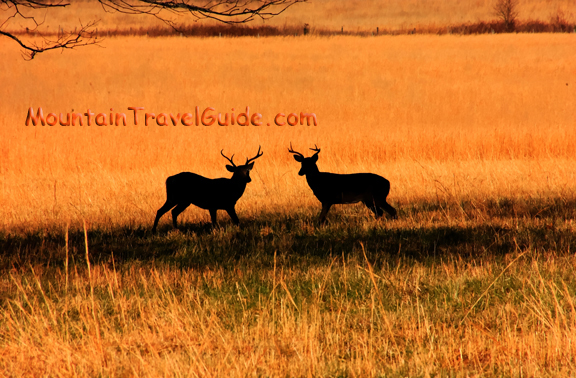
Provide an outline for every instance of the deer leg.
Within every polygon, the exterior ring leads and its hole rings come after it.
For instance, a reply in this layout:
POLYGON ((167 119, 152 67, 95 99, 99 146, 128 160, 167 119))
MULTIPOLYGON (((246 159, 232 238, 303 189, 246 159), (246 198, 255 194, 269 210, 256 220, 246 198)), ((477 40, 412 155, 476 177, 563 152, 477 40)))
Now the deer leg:
POLYGON ((235 211, 235 208, 233 207, 231 208, 226 210, 231 218, 235 225, 239 225, 239 219, 235 211))
POLYGON ((211 218, 211 220, 213 227, 216 227, 217 225, 217 209, 209 209, 210 214, 211 218))
POLYGON ((385 200, 384 203, 382 203, 380 207, 386 211, 392 218, 393 219, 397 219, 397 210, 386 202, 385 200))
POLYGON ((332 205, 333 204, 327 203, 323 203, 322 206, 322 210, 319 219, 319 223, 322 224, 326 221, 325 220, 326 216, 332 205))
POLYGON ((363 202, 374 214, 376 218, 378 218, 382 216, 383 212, 380 207, 376 205, 375 201, 363 201, 363 202))
POLYGON ((188 203, 180 203, 182 204, 178 204, 172 211, 173 224, 174 228, 177 228, 177 219, 178 215, 184 211, 190 204, 188 203))
POLYGON ((157 212, 153 227, 152 232, 156 232, 156 230, 159 220, 162 216, 176 205, 176 204, 172 202, 167 200, 165 203, 157 212))

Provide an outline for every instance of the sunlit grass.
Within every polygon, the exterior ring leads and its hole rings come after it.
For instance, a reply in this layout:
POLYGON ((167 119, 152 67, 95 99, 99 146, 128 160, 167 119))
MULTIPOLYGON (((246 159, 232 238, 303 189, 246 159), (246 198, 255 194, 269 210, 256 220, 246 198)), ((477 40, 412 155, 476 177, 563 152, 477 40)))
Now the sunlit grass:
POLYGON ((1 40, 0 85, 0 271, 0 366, 4 375, 122 376, 195 375, 329 376, 526 375, 564 376, 574 370, 575 204, 574 113, 576 47, 570 35, 505 35, 496 36, 413 36, 366 38, 109 39, 105 48, 42 55, 25 64, 14 47, 1 40), (129 106, 142 106, 153 112, 184 112, 209 105, 224 112, 252 107, 268 120, 279 112, 315 112, 319 126, 204 127, 160 126, 25 127, 24 123, 29 106, 51 112, 125 110, 129 106), (211 229, 207 211, 191 207, 181 215, 181 230, 172 230, 169 213, 161 221, 158 234, 149 232, 156 211, 165 200, 165 177, 186 170, 210 177, 229 176, 220 149, 240 160, 254 155, 261 145, 265 155, 256 161, 252 179, 237 207, 242 227, 236 227, 221 213, 221 228, 211 229), (399 211, 399 220, 375 220, 363 205, 337 206, 329 213, 327 227, 316 224, 320 206, 287 150, 290 143, 305 155, 315 143, 321 148, 319 169, 338 173, 375 172, 392 181, 390 201, 399 211))
MULTIPOLYGON (((250 25, 295 26, 302 27, 307 22, 311 28, 352 31, 365 30, 375 31, 376 27, 395 30, 436 26, 448 26, 458 24, 496 20, 493 9, 495 0, 453 1, 430 0, 426 1, 407 0, 356 0, 343 2, 339 0, 315 0, 294 5, 278 16, 265 21, 257 20, 250 25)), ((85 23, 97 19, 100 30, 115 29, 127 30, 151 27, 163 27, 167 26, 155 17, 140 17, 114 12, 104 12, 100 4, 92 0, 71 2, 69 7, 50 12, 40 11, 35 13, 29 10, 27 14, 36 14, 45 22, 39 30, 48 31, 56 31, 58 27, 71 30, 79 26, 79 22, 85 23)), ((570 22, 574 22, 573 3, 569 0, 523 0, 518 7, 520 20, 535 20, 548 22, 559 14, 570 22)), ((165 11, 162 16, 172 19, 178 24, 194 24, 193 18, 182 15, 177 18, 165 11)), ((18 18, 4 26, 8 28, 20 28, 27 23, 18 18)), ((202 25, 218 24, 213 21, 207 19, 200 21, 202 25)), ((31 22, 27 25, 32 29, 35 25, 31 22)))
MULTIPOLYGON (((148 225, 165 198, 164 180, 170 175, 188 170, 210 177, 228 176, 220 149, 241 159, 254 155, 260 144, 265 155, 256 162, 252 180, 238 205, 240 218, 249 218, 263 211, 292 211, 298 207, 318 204, 287 150, 290 142, 303 154, 316 143, 322 150, 318 164, 321 170, 342 173, 375 172, 392 182, 390 201, 403 205, 419 200, 454 198, 480 201, 502 197, 565 197, 574 192, 574 113, 575 76, 570 63, 576 59, 573 37, 563 35, 466 36, 419 36, 368 38, 187 39, 113 39, 108 49, 82 49, 69 55, 47 55, 24 64, 16 53, 2 62, 2 122, 0 151, 2 157, 0 194, 4 204, 0 209, 3 228, 69 223, 89 219, 93 224, 148 225), (141 125, 96 127, 24 126, 28 107, 56 113, 78 111, 109 112, 110 108, 130 114, 128 106, 140 106, 151 112, 181 113, 211 106, 222 112, 240 111, 248 106, 270 123, 277 112, 316 112, 319 126, 200 127, 141 125)), ((206 219, 205 211, 191 209, 182 214, 195 220, 206 219)))
POLYGON ((418 211, 415 218, 437 213, 447 220, 434 222, 408 217, 397 224, 378 224, 346 212, 328 227, 316 228, 309 215, 264 218, 239 230, 233 227, 210 231, 184 225, 183 232, 162 231, 155 236, 141 230, 88 230, 88 267, 83 231, 71 231, 66 244, 65 230, 41 237, 43 248, 34 236, 24 238, 32 253, 21 255, 0 279, 3 311, 0 320, 0 347, 3 357, 0 365, 8 375, 39 375, 58 371, 64 375, 227 375, 232 376, 369 375, 481 374, 494 376, 529 374, 565 375, 574 369, 573 342, 576 313, 574 306, 574 256, 566 251, 575 247, 573 224, 514 218, 508 207, 494 205, 493 210, 502 209, 502 221, 469 221, 456 208, 418 211))

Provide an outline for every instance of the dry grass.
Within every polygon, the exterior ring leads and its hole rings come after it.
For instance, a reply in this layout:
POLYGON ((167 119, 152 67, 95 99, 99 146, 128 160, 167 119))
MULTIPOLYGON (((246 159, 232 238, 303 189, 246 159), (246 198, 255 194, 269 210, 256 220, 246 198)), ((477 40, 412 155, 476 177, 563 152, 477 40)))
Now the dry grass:
POLYGON ((5 375, 155 376, 159 375, 240 376, 320 376, 536 375, 563 376, 574 370, 574 267, 575 139, 576 43, 571 35, 489 35, 472 37, 434 36, 301 38, 109 39, 104 49, 94 48, 38 56, 33 62, 22 62, 16 47, 0 39, 0 84, 0 248, 4 248, 0 266, 0 367, 5 375), (254 155, 259 145, 264 149, 237 211, 246 228, 229 227, 208 231, 195 223, 208 220, 208 212, 192 208, 183 213, 184 232, 171 231, 163 218, 160 236, 148 233, 156 210, 164 201, 164 178, 179 171, 193 171, 213 178, 227 175, 220 149, 242 158, 254 155), (123 110, 136 105, 156 113, 192 111, 195 105, 226 111, 249 106, 269 120, 277 112, 315 112, 319 119, 318 127, 168 127, 133 125, 122 127, 25 127, 28 106, 51 112, 123 110), (399 222, 374 221, 358 206, 332 211, 328 227, 315 227, 314 218, 320 208, 287 150, 290 141, 301 153, 316 143, 321 147, 320 169, 343 173, 371 170, 392 181, 391 203, 400 208, 399 222), (81 220, 89 221, 89 248, 86 252, 81 220), (66 240, 65 224, 72 225, 66 240))
POLYGON ((474 309, 472 319, 458 324, 487 284, 495 280, 505 266, 488 258, 464 265, 456 258, 430 267, 418 262, 397 260, 371 274, 371 267, 360 256, 333 258, 331 264, 309 269, 275 269, 230 271, 215 269, 181 271, 175 268, 134 266, 119 271, 108 265, 93 266, 89 279, 85 270, 51 277, 40 267, 22 276, 12 273, 1 281, 13 289, 0 320, 2 327, 1 367, 12 376, 62 375, 149 376, 169 375, 188 376, 425 376, 431 374, 462 376, 473 374, 500 376, 567 376, 575 368, 573 339, 576 335, 576 311, 574 307, 574 256, 537 255, 533 252, 521 256, 474 309))
MULTIPOLYGON (((490 20, 494 19, 493 10, 494 1, 488 0, 460 1, 445 1, 389 0, 385 1, 377 0, 358 0, 345 2, 330 0, 312 1, 308 4, 294 9, 284 16, 287 23, 308 23, 314 26, 336 29, 342 27, 354 29, 358 28, 372 30, 376 27, 391 29, 401 29, 419 27, 425 25, 447 25, 490 20)), ((556 1, 524 0, 519 5, 519 18, 526 20, 538 20, 547 21, 560 10, 570 18, 575 16, 572 4, 567 0, 556 1)), ((279 18, 272 21, 279 23, 284 20, 279 18)))
MULTIPOLYGON (((370 0, 341 1, 337 0, 313 0, 292 7, 279 16, 266 21, 257 21, 256 24, 276 26, 291 25, 303 26, 306 22, 313 28, 340 30, 343 26, 346 31, 385 29, 409 29, 430 26, 444 26, 495 20, 493 9, 495 1, 491 0, 458 1, 370 0)), ((100 20, 99 29, 138 29, 142 27, 156 27, 164 25, 153 17, 137 17, 116 13, 105 13, 96 1, 73 1, 71 6, 57 12, 40 12, 36 13, 46 21, 44 31, 56 31, 58 26, 68 30, 77 26, 79 20, 85 23, 91 20, 100 20)), ((568 0, 524 0, 519 5, 519 20, 549 21, 560 14, 570 22, 576 22, 572 1, 568 0)), ((192 19, 183 17, 176 20, 185 23, 191 23, 192 19)), ((6 25, 20 27, 22 20, 6 25)), ((210 20, 203 20, 202 24, 211 24, 210 20)))
MULTIPOLYGON (((515 36, 470 37, 428 36, 366 38, 245 39, 154 39, 110 40, 107 49, 84 49, 61 55, 48 55, 24 64, 14 49, 2 63, 2 123, 0 152, 2 156, 2 228, 65 223, 86 217, 96 224, 149 224, 153 213, 163 203, 165 177, 181 171, 192 171, 211 177, 227 176, 220 150, 242 157, 253 156, 261 144, 265 155, 257 161, 254 179, 239 204, 244 217, 282 208, 300 197, 303 205, 316 204, 304 180, 296 175, 298 167, 286 150, 290 142, 302 152, 316 143, 321 147, 320 169, 338 172, 375 171, 392 181, 391 201, 404 204, 433 199, 445 190, 460 198, 484 199, 501 197, 567 196, 574 192, 574 127, 576 76, 570 65, 576 59, 574 39, 566 35, 515 36), (129 125, 125 127, 26 127, 24 123, 29 106, 51 112, 127 110, 128 106, 143 106, 148 111, 178 113, 211 106, 224 113, 249 106, 270 121, 277 112, 315 112, 320 126, 202 127, 129 125)), ((189 210, 190 220, 205 219, 204 211, 189 210)))

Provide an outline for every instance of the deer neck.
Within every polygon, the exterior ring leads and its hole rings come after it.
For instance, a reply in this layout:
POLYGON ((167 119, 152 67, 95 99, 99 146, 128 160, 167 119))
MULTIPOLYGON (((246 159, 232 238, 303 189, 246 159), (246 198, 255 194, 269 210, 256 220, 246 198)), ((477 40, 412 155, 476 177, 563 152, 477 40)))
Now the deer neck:
POLYGON ((309 185, 311 187, 315 186, 321 179, 321 173, 318 168, 315 165, 308 173, 307 171, 306 178, 307 182, 309 185))
POLYGON ((244 191, 245 189, 247 184, 245 180, 244 180, 239 176, 233 175, 230 179, 230 181, 233 187, 240 192, 240 196, 244 191))

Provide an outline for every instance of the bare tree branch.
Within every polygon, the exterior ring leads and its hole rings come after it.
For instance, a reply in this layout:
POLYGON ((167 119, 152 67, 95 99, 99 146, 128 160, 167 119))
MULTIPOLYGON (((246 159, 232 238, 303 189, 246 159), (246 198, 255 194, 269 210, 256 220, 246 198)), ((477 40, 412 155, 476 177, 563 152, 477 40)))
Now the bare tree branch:
MULTIPOLYGON (((190 15, 196 20, 211 19, 228 24, 240 24, 249 22, 257 18, 265 20, 277 16, 296 3, 306 2, 308 0, 182 0, 166 1, 144 0, 97 0, 105 12, 117 12, 133 15, 149 15, 157 18, 174 29, 179 31, 174 20, 174 16, 190 15)), ((35 24, 33 29, 26 28, 26 32, 35 32, 45 21, 38 21, 35 16, 29 15, 25 10, 51 9, 67 7, 71 4, 63 0, 0 0, 0 16, 4 11, 8 14, 0 26, 0 36, 5 36, 12 39, 24 49, 23 54, 26 59, 32 59, 39 53, 55 49, 72 49, 76 47, 97 44, 96 36, 92 29, 96 24, 95 20, 81 27, 79 31, 72 33, 59 30, 57 40, 52 40, 42 36, 42 43, 29 42, 21 37, 22 33, 10 31, 3 28, 12 20, 18 18, 35 24)))
POLYGON ((0 29, 0 34, 9 37, 15 41, 24 49, 23 56, 26 60, 32 60, 36 54, 55 49, 72 49, 76 47, 98 44, 93 35, 93 33, 90 29, 97 23, 93 22, 83 27, 76 33, 64 33, 55 40, 51 40, 43 36, 41 44, 33 43, 24 43, 21 39, 10 33, 4 32, 0 29))
POLYGON ((26 32, 35 32, 45 21, 38 22, 35 16, 30 16, 23 12, 20 8, 26 8, 35 10, 40 9, 61 8, 71 5, 62 1, 55 2, 34 0, 24 0, 16 1, 0 0, 0 11, 12 13, 0 25, 0 35, 5 36, 13 40, 23 48, 23 57, 27 60, 31 60, 39 53, 46 51, 57 49, 71 49, 82 46, 97 44, 92 28, 96 25, 97 21, 93 21, 85 25, 81 25, 79 31, 71 32, 66 32, 59 30, 56 40, 53 40, 42 36, 40 43, 30 41, 26 41, 15 32, 1 30, 10 20, 20 18, 28 21, 32 21, 35 25, 33 29, 26 28, 26 32))
POLYGON ((503 21, 508 32, 513 32, 515 29, 517 18, 519 13, 517 9, 519 1, 517 0, 497 0, 493 8, 494 14, 503 21))
POLYGON ((308 0, 208 0, 202 5, 197 5, 201 2, 197 0, 155 1, 156 0, 98 0, 106 11, 115 11, 128 14, 146 14, 155 16, 169 25, 174 26, 173 22, 161 14, 162 11, 170 12, 176 14, 182 14, 186 13, 192 16, 197 20, 206 19, 211 19, 228 24, 237 24, 246 23, 251 21, 258 17, 261 19, 269 19, 282 13, 291 6, 297 3, 305 2, 308 0))

